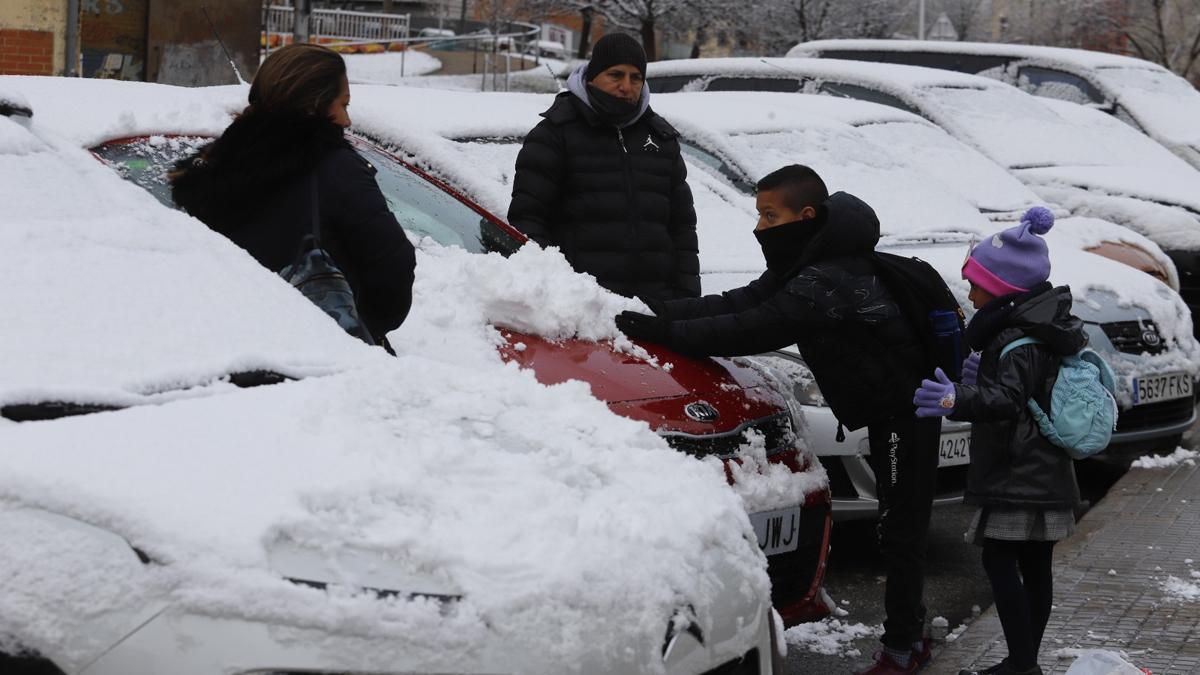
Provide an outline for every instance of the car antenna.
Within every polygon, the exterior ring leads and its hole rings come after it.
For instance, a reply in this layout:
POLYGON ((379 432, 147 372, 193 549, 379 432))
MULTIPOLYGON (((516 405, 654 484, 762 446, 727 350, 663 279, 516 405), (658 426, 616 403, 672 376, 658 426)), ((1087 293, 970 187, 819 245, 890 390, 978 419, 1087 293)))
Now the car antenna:
POLYGON ((229 51, 226 47, 208 13, 207 7, 202 5, 201 9, 218 43, 221 47, 240 84, 248 84, 242 75, 229 51))

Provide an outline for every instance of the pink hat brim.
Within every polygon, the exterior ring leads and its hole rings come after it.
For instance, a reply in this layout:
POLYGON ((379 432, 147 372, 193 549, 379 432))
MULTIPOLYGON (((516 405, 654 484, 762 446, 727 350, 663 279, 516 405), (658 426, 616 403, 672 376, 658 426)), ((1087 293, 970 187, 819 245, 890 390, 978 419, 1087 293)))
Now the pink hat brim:
POLYGON ((1029 289, 1017 287, 1006 282, 978 263, 974 257, 969 257, 964 265, 962 272, 963 277, 993 296, 998 297, 1015 293, 1025 292, 1029 289))

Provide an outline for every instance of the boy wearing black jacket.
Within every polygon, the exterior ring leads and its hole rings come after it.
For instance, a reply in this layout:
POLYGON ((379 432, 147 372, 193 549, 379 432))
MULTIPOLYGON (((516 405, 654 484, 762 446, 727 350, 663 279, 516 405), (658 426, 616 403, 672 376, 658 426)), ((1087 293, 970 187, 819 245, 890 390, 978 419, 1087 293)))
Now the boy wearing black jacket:
POLYGON ((879 236, 879 220, 867 203, 841 191, 830 196, 822 179, 811 168, 791 164, 759 180, 757 206, 760 216, 755 231, 767 262, 767 272, 747 286, 717 295, 650 303, 654 316, 625 311, 617 317, 617 326, 628 336, 662 344, 686 354, 712 356, 754 355, 796 344, 839 423, 852 430, 867 426, 879 500, 879 542, 888 570, 885 598, 884 649, 863 675, 884 675, 913 672, 928 660, 928 645, 922 638, 925 615, 923 592, 925 548, 933 498, 940 422, 915 418, 911 392, 920 384, 925 355, 914 331, 874 269, 872 258, 879 236))

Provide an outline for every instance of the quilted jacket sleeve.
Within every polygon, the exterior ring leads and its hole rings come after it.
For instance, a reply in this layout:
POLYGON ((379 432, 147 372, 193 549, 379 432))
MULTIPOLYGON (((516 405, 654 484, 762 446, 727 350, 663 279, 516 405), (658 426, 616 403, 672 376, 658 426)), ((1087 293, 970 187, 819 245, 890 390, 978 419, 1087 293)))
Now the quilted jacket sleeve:
POLYGON ((512 198, 508 212, 508 220, 511 225, 542 246, 556 245, 559 241, 555 235, 555 220, 560 200, 565 166, 564 147, 560 136, 552 123, 543 120, 526 137, 516 161, 512 198))

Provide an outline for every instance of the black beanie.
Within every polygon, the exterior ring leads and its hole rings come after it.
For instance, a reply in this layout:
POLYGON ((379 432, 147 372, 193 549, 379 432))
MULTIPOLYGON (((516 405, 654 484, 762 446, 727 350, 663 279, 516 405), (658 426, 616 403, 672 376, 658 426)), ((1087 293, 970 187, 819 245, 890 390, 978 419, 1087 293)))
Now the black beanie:
POLYGON ((605 35, 598 40, 593 47, 591 57, 585 72, 585 81, 589 82, 607 69, 617 65, 631 65, 637 67, 644 77, 646 72, 647 62, 645 53, 640 43, 631 35, 623 33, 611 33, 605 35))

